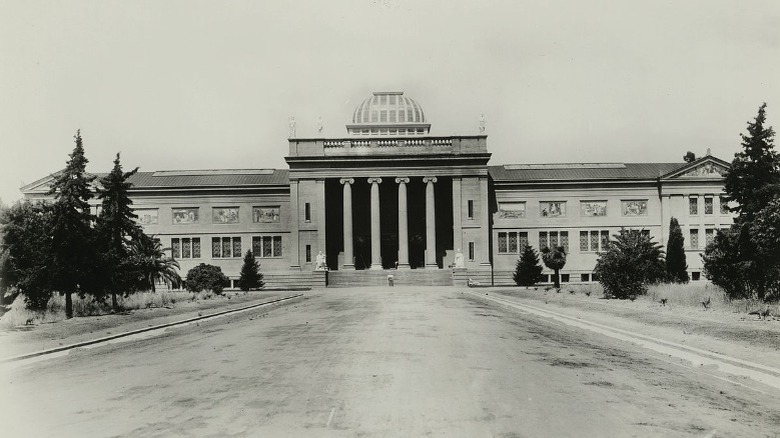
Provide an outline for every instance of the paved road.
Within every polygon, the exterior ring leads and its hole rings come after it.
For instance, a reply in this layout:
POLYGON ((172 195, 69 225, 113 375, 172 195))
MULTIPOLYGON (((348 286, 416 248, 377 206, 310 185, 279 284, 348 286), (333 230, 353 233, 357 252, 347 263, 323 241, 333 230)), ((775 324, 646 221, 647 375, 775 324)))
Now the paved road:
POLYGON ((311 294, 305 301, 276 309, 264 315, 252 313, 176 330, 158 338, 74 351, 66 357, 3 370, 3 428, 14 436, 120 436, 407 437, 430 436, 481 437, 567 436, 774 436, 780 429, 780 397, 769 389, 764 393, 710 377, 672 361, 650 355, 629 344, 480 302, 451 288, 396 288, 368 290, 344 289, 311 294))

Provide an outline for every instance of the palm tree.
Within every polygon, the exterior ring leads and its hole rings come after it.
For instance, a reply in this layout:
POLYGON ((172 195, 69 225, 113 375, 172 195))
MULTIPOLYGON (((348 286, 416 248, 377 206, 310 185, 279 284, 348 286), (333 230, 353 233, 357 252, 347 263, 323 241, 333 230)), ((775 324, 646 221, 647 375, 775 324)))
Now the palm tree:
POLYGON ((180 286, 181 282, 181 278, 178 273, 179 265, 177 261, 166 256, 165 251, 170 248, 163 248, 159 239, 153 236, 142 234, 139 238, 132 241, 130 248, 130 255, 137 267, 136 281, 136 287, 140 290, 147 290, 156 291, 155 286, 156 282, 163 282, 170 288, 176 288, 180 286))
POLYGON ((554 271, 554 287, 558 289, 560 288, 560 282, 559 273, 566 263, 566 253, 564 247, 560 246, 556 246, 552 249, 546 247, 542 249, 542 260, 546 267, 554 271))

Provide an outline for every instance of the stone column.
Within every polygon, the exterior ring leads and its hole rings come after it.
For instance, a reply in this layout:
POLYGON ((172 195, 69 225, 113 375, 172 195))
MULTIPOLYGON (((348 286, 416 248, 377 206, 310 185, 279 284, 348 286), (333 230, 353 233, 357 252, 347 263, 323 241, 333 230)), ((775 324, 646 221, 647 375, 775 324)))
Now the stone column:
POLYGON ((379 185, 383 180, 380 178, 368 178, 368 183, 371 184, 370 195, 370 200, 371 240, 371 264, 370 269, 382 269, 381 256, 381 232, 379 185))
POLYGON ((410 269, 409 260, 408 235, 408 221, 407 184, 411 180, 407 177, 400 177, 395 179, 395 182, 399 184, 398 191, 398 265, 398 269, 410 269))
POLYGON ((426 268, 437 269, 438 267, 436 257, 436 225, 435 204, 434 185, 437 181, 437 177, 424 177, 422 182, 426 183, 426 249, 425 266, 426 268))
POLYGON ((485 177, 479 177, 480 191, 480 199, 478 200, 480 208, 481 226, 481 238, 477 241, 476 245, 478 245, 478 257, 480 261, 480 266, 484 268, 490 268, 491 266, 489 247, 490 234, 489 217, 489 206, 488 183, 488 179, 485 177))
POLYGON ((300 270, 301 268, 299 256, 299 224, 301 216, 301 212, 299 206, 299 180, 292 180, 290 183, 290 209, 292 216, 290 223, 291 230, 290 237, 290 270, 300 270))
POLYGON ((343 178, 339 180, 343 187, 343 228, 344 250, 344 258, 343 269, 348 270, 354 269, 353 238, 353 226, 352 203, 352 196, 351 185, 355 183, 353 178, 343 178))
POLYGON ((461 250, 466 253, 467 249, 463 247, 462 214, 463 209, 462 200, 462 181, 460 177, 453 177, 452 181, 453 227, 453 242, 455 251, 461 250))

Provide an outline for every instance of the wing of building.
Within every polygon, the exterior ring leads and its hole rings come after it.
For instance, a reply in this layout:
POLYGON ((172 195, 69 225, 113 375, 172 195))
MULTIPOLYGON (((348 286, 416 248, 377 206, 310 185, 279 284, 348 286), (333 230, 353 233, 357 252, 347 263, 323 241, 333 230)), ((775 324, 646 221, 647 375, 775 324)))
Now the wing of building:
MULTIPOLYGON (((297 138, 292 121, 286 169, 243 169, 139 172, 133 176, 131 194, 139 222, 148 234, 156 235, 181 264, 182 275, 199 263, 215 264, 237 283, 244 252, 250 248, 258 258, 269 286, 381 284, 391 272, 398 282, 413 284, 451 284, 470 278, 484 283, 511 284, 515 264, 523 247, 564 246, 569 257, 562 274, 562 282, 596 282, 592 273, 599 252, 621 227, 645 230, 665 245, 670 217, 678 218, 687 244, 689 270, 694 281, 701 278, 700 252, 720 228, 729 227, 733 220, 723 201, 723 180, 729 164, 708 154, 690 163, 630 163, 508 164, 491 166, 484 125, 477 136, 433 136, 421 105, 401 92, 377 92, 360 102, 342 138, 297 138)), ((53 175, 21 188, 26 199, 44 199, 53 175)))

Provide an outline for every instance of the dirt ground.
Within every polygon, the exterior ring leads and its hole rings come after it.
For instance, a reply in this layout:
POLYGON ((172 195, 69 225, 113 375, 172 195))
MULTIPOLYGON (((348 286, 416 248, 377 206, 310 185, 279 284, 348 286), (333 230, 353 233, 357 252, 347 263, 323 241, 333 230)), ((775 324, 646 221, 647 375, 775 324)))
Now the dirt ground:
POLYGON ((208 300, 188 301, 180 301, 169 308, 164 307, 160 308, 141 309, 118 314, 86 317, 81 317, 16 329, 0 330, 0 359, 44 350, 106 336, 177 321, 228 309, 242 307, 277 297, 293 295, 299 292, 261 292, 229 293, 230 299, 223 297, 216 297, 208 300))
POLYGON ((458 437, 609 436, 775 436, 780 429, 780 394, 713 379, 692 368, 648 354, 634 345, 478 301, 453 288, 397 288, 331 289, 307 294, 302 302, 169 331, 156 338, 75 351, 64 357, 2 371, 3 423, 11 436, 106 436, 363 437, 454 436, 458 437))
POLYGON ((666 306, 647 300, 609 300, 593 295, 589 296, 579 293, 571 294, 564 291, 557 293, 553 290, 518 288, 496 288, 485 290, 498 295, 520 299, 534 305, 553 308, 562 313, 634 332, 694 346, 715 352, 775 367, 780 364, 780 320, 760 320, 755 316, 726 309, 712 309, 706 310, 702 307, 673 305, 666 306))

